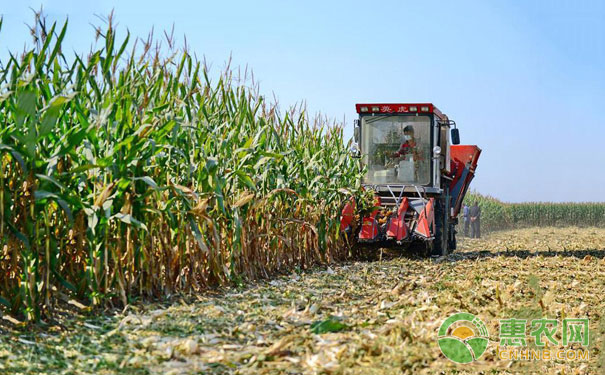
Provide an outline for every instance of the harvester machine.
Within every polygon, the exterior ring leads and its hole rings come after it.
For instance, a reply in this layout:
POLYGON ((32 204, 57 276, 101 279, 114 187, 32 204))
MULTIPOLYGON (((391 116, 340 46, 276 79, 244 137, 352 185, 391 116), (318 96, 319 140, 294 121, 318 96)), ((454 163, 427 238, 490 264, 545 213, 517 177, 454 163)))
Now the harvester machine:
POLYGON ((444 256, 456 248, 456 226, 463 199, 474 176, 481 150, 476 145, 460 145, 459 132, 455 123, 430 103, 403 103, 399 104, 357 104, 356 109, 359 116, 354 125, 354 137, 353 156, 360 158, 366 170, 362 183, 364 189, 374 191, 374 207, 359 213, 354 198, 345 204, 341 216, 341 230, 360 244, 376 244, 386 247, 408 247, 413 244, 418 244, 433 256, 444 256))

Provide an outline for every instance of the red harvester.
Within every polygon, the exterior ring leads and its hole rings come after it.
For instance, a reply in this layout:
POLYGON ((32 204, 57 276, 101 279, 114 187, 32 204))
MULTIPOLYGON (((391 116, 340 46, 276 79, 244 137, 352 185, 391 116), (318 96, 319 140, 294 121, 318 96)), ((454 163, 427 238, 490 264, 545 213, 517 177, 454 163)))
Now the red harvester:
POLYGON ((456 234, 455 227, 463 199, 473 178, 481 150, 475 145, 459 145, 459 133, 455 123, 430 103, 402 103, 398 104, 357 104, 356 109, 360 119, 355 121, 354 131, 356 144, 353 150, 354 157, 359 157, 367 170, 362 182, 364 187, 373 191, 375 195, 375 205, 371 212, 363 215, 357 223, 355 217, 356 208, 354 200, 349 201, 342 210, 341 221, 341 230, 356 238, 359 243, 375 243, 386 246, 404 246, 421 241, 432 256, 445 255, 456 248, 456 234))

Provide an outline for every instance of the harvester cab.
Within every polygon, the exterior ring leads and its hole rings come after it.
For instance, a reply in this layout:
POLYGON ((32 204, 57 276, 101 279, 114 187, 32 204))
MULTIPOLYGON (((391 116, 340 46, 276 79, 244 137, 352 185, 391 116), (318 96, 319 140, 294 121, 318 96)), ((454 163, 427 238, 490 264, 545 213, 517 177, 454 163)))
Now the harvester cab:
POLYGON ((423 243, 425 248, 433 256, 445 255, 456 248, 456 226, 463 199, 473 178, 481 150, 475 145, 460 145, 459 133, 455 123, 430 103, 403 103, 399 104, 357 104, 356 109, 359 116, 354 129, 355 146, 354 157, 360 157, 366 171, 362 183, 365 189, 373 191, 375 196, 374 207, 356 220, 356 203, 353 199, 344 206, 341 217, 341 230, 356 238, 358 243, 376 243, 386 246, 407 246, 413 243, 423 243))

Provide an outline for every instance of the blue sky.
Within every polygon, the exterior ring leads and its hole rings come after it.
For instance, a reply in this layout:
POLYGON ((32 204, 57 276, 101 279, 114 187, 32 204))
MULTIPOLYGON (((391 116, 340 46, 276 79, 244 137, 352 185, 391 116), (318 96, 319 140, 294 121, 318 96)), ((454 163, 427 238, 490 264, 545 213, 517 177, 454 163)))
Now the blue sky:
POLYGON ((388 1, 379 3, 346 1, 55 1, 0 1, 0 12, 5 20, 0 36, 0 57, 10 50, 20 50, 30 39, 25 23, 32 21, 30 6, 37 9, 42 5, 50 20, 62 20, 68 17, 70 23, 65 51, 87 52, 94 39, 93 24, 101 24, 95 15, 107 15, 113 8, 120 29, 128 28, 133 35, 144 36, 154 27, 157 32, 174 26, 176 37, 186 36, 191 51, 206 58, 218 71, 232 54, 234 66, 247 66, 252 69, 263 93, 276 95, 284 107, 304 100, 311 112, 319 111, 332 118, 346 121, 348 135, 355 117, 355 102, 432 102, 458 123, 463 143, 477 144, 484 150, 472 188, 507 201, 604 201, 605 179, 604 157, 605 121, 602 112, 605 102, 605 1, 388 1))

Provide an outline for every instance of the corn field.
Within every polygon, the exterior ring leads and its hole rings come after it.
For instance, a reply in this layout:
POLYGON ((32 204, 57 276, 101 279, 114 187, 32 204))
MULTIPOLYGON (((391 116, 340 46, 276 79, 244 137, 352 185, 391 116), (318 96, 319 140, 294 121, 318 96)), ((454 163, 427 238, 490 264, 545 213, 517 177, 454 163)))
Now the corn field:
POLYGON ((73 299, 94 304, 127 304, 132 298, 161 297, 177 292, 199 291, 215 285, 265 277, 271 274, 347 256, 349 250, 339 235, 339 211, 347 197, 359 194, 360 166, 348 156, 342 129, 319 117, 310 121, 301 108, 283 113, 263 99, 247 77, 237 77, 228 69, 213 80, 207 67, 183 49, 177 49, 167 35, 168 48, 164 50, 150 38, 138 45, 128 37, 119 41, 110 22, 96 33, 101 46, 86 56, 65 56, 62 47, 68 24, 47 26, 39 16, 32 28, 33 47, 0 63, 0 302, 6 312, 34 321, 50 317, 59 302, 73 299))
POLYGON ((482 230, 490 231, 506 229, 521 229, 527 227, 541 227, 550 226, 559 227, 568 226, 591 227, 605 227, 605 203, 557 203, 539 202, 517 203, 505 203, 495 198, 473 192, 465 196, 465 203, 470 205, 474 202, 478 202, 481 212, 481 224, 482 230))

